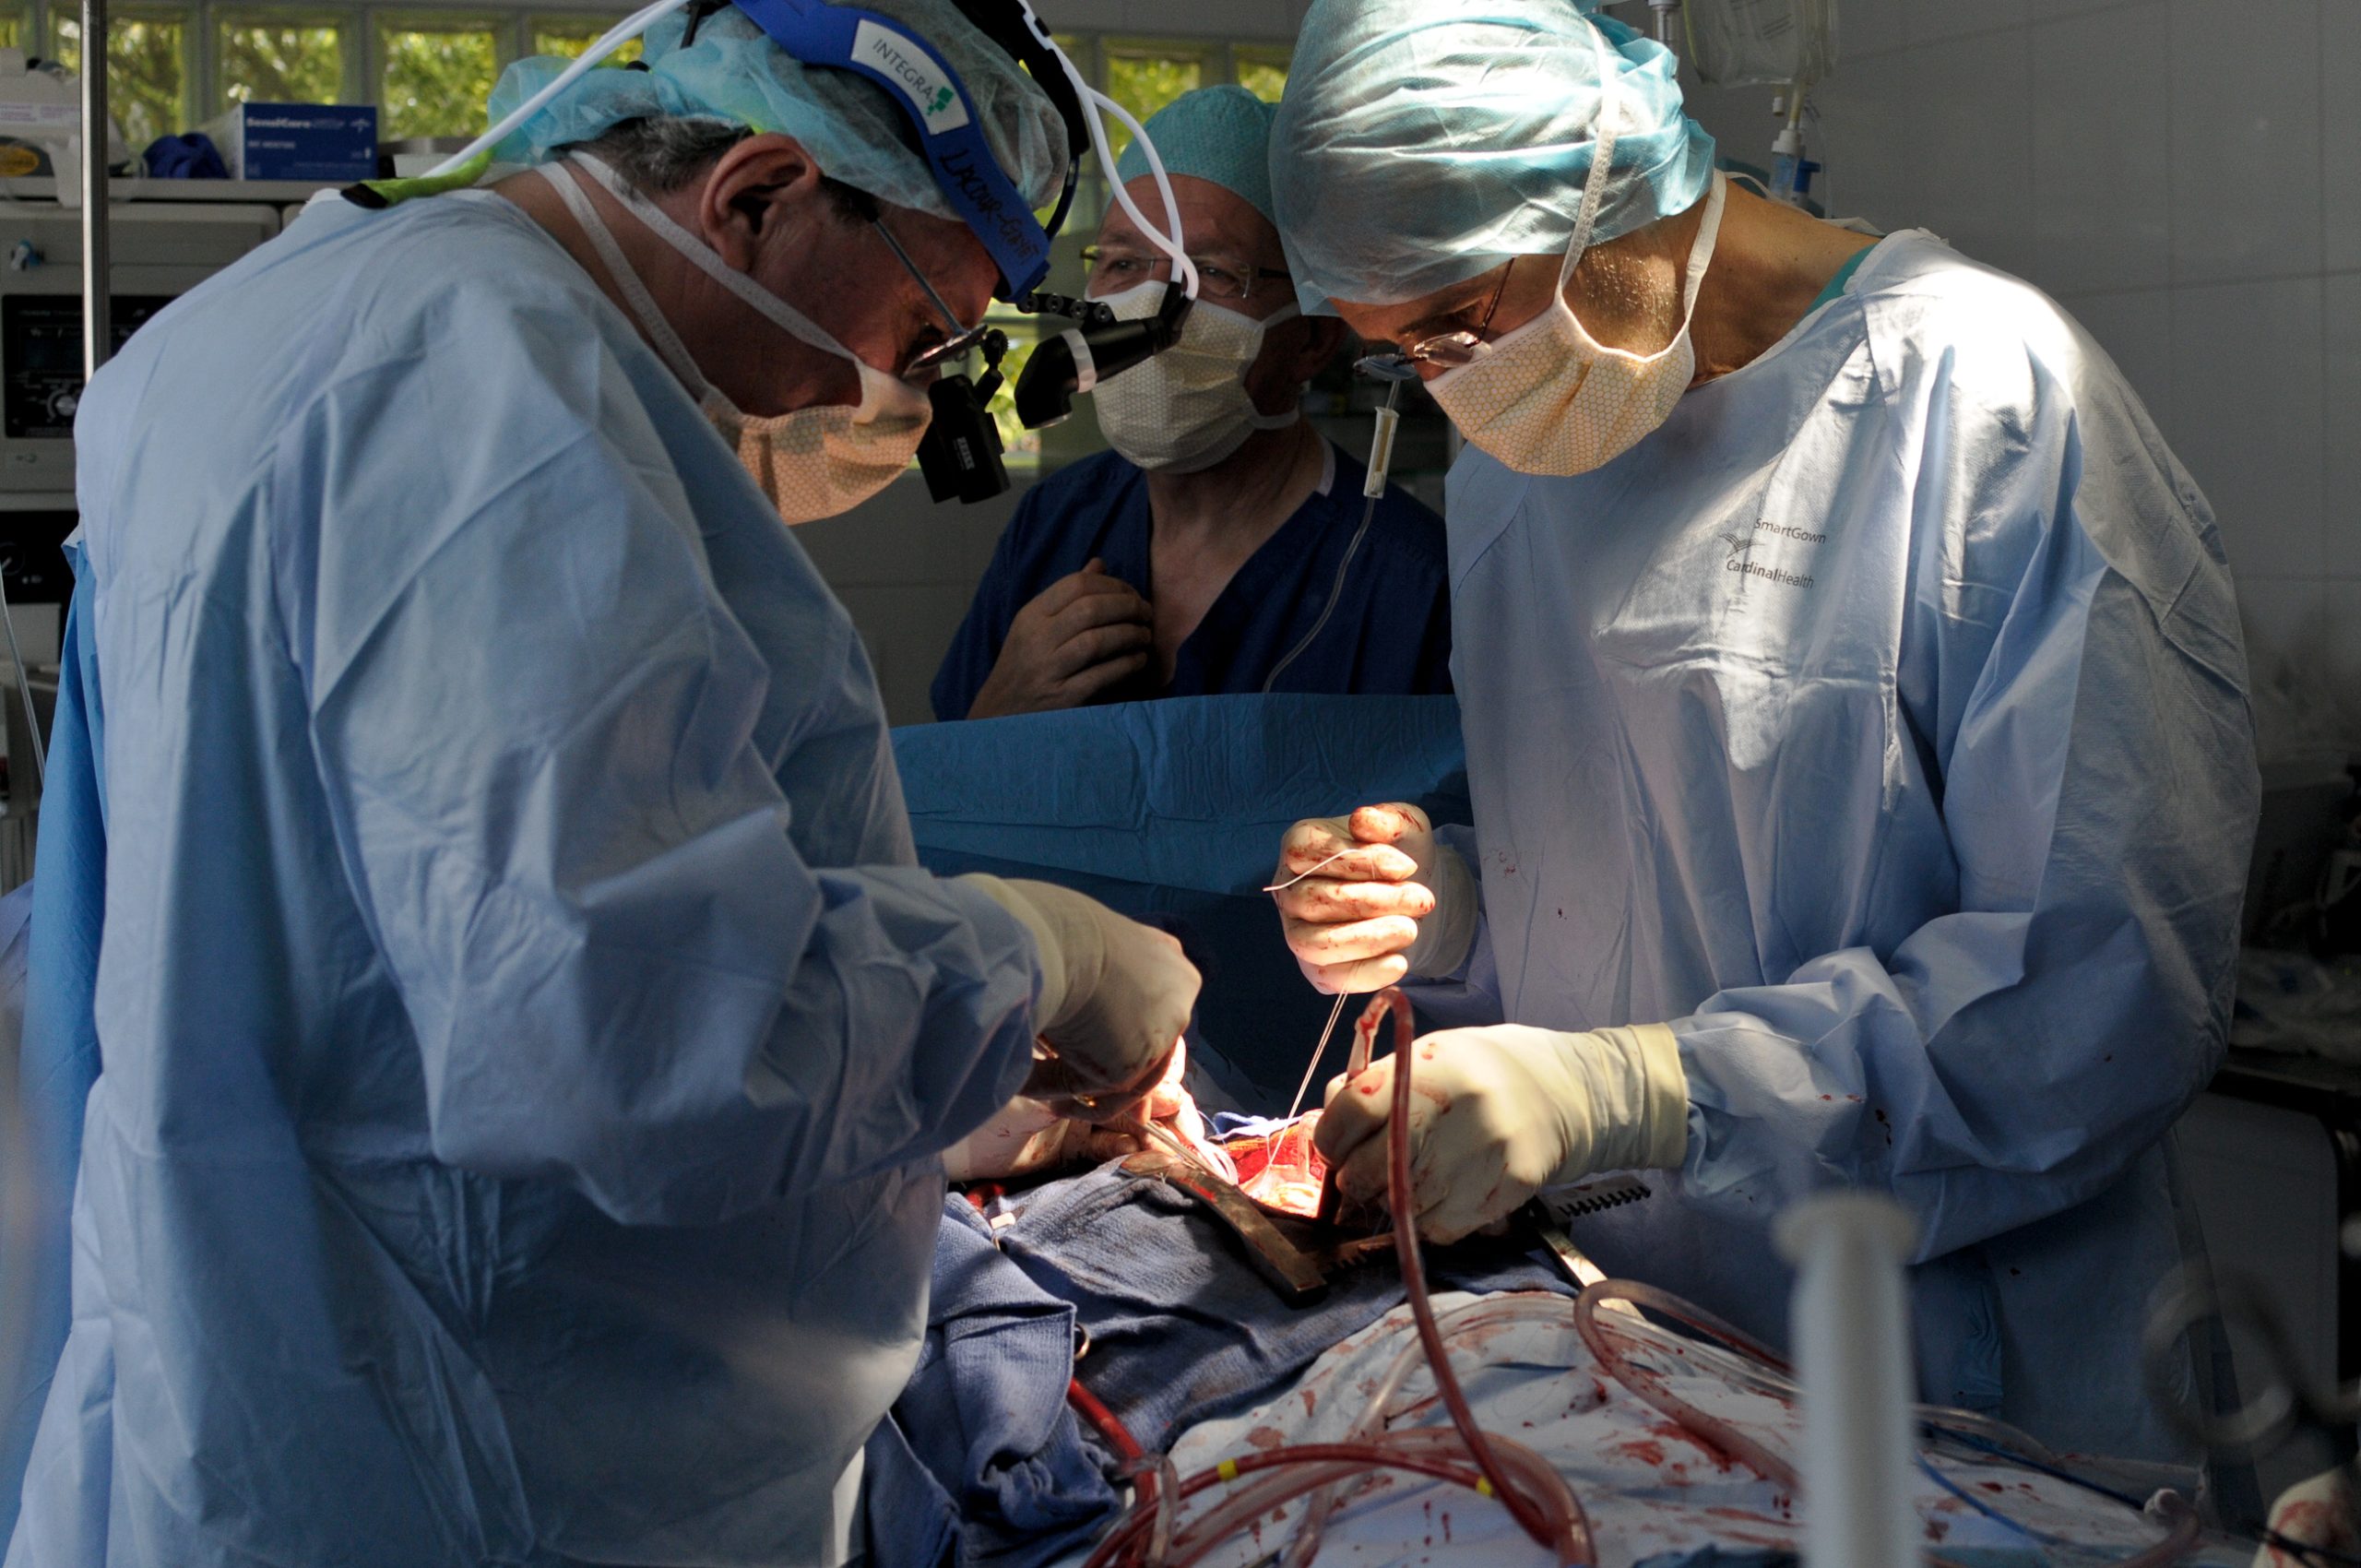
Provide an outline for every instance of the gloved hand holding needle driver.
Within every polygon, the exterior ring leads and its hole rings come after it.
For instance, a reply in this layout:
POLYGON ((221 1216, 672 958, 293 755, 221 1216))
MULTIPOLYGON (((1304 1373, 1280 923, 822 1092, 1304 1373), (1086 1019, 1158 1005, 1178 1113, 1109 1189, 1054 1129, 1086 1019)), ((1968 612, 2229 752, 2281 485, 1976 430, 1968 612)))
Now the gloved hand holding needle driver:
POLYGON ((1433 978, 1451 973, 1464 961, 1475 931, 1479 908, 1473 879, 1459 854, 1436 841, 1425 813, 1412 804, 1365 805, 1347 817, 1299 820, 1284 837, 1274 888, 1289 945, 1310 982, 1326 993, 1374 992, 1411 977, 1433 978))
POLYGON ((1063 1147, 1064 1133, 1037 1145, 1062 1122, 1100 1123, 1173 1113, 1156 1099, 1179 1094, 1180 1046, 1200 988, 1200 977, 1172 936, 1120 915, 1085 896, 1048 883, 975 874, 963 879, 992 897, 1026 926, 1033 940, 1042 976, 1034 1021, 1041 1046, 1021 1096, 945 1157, 955 1177, 1014 1174, 1063 1147))
MULTIPOLYGON (((1429 1240, 1448 1243, 1511 1213, 1541 1189, 1613 1169, 1677 1169, 1687 1149, 1687 1082, 1672 1031, 1659 1024, 1574 1033, 1504 1024, 1439 1031, 1415 1041, 1409 1135, 1416 1221, 1429 1240)), ((1422 811, 1399 803, 1361 807, 1348 817, 1299 821, 1284 837, 1275 892, 1290 947, 1311 983, 1327 992, 1372 992, 1404 980, 1448 976, 1465 963, 1480 915, 1474 879, 1456 851, 1436 840, 1422 811)), ((1332 1080, 1315 1141, 1347 1197, 1365 1203, 1383 1200, 1395 1062, 1387 1056, 1352 1080, 1332 1080)))
POLYGON ((1127 1156, 1151 1146, 1143 1123, 1159 1123, 1181 1142, 1203 1148, 1208 1128, 1183 1082, 1187 1061, 1185 1045, 1174 1048, 1158 1080, 1128 1117, 1109 1123, 1079 1120, 1061 1107, 1022 1093, 986 1123, 943 1154, 944 1173, 951 1182, 1022 1178, 1127 1156))

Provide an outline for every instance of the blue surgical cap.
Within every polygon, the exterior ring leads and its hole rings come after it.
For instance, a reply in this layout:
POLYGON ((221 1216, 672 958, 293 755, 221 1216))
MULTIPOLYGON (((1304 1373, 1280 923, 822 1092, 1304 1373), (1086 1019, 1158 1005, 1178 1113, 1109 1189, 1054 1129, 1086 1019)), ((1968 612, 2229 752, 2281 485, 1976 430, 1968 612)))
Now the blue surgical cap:
MULTIPOLYGON (((654 23, 644 37, 647 69, 591 69, 500 142, 493 156, 502 163, 543 163, 560 147, 594 138, 623 121, 647 116, 709 118, 796 138, 826 174, 884 201, 956 219, 923 160, 908 147, 904 113, 882 89, 850 70, 804 66, 776 45, 734 6, 704 19, 692 44, 682 45, 686 18, 677 10, 654 23)), ((950 0, 863 0, 863 7, 906 24, 943 56, 974 101, 989 146, 1014 185, 1038 208, 1053 203, 1064 177, 1068 150, 1063 125, 1050 100, 1010 55, 963 18, 950 0)), ((570 62, 541 55, 518 61, 504 72, 490 99, 490 118, 494 123, 556 77, 570 62)))
MULTIPOLYGON (((1189 175, 1217 184, 1240 197, 1275 225, 1270 163, 1271 128, 1277 109, 1240 86, 1228 85, 1185 92, 1148 119, 1144 126, 1169 174, 1189 175)), ((1136 137, 1117 160, 1119 178, 1125 182, 1150 174, 1149 164, 1136 137)))
POLYGON ((1713 139, 1683 113, 1673 54, 1622 24, 1592 15, 1575 0, 1484 0, 1459 6, 1423 0, 1314 0, 1301 32, 1275 126, 1271 171, 1277 224, 1305 310, 1327 310, 1331 299, 1385 304, 1416 299, 1489 270, 1513 255, 1564 250, 1574 233, 1603 101, 1602 58, 1612 74, 1619 120, 1594 241, 1608 241, 1692 207, 1709 189, 1713 139))

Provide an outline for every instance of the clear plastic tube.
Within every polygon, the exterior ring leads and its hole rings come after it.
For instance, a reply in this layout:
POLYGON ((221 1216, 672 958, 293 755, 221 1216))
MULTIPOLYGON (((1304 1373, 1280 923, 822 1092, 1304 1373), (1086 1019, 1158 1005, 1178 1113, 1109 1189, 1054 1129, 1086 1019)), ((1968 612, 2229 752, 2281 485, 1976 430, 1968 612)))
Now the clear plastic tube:
MULTIPOLYGON (((1518 1466, 1524 1486, 1512 1479, 1496 1446, 1475 1421, 1459 1385, 1428 1295, 1416 1230, 1409 1169, 1408 1134, 1413 1051, 1412 1017, 1406 997, 1391 987, 1378 994, 1357 1025, 1357 1040, 1365 1049, 1390 1008, 1395 1024, 1394 1100, 1388 1129, 1388 1184, 1398 1256, 1421 1350, 1458 1436, 1492 1491, 1530 1537, 1569 1562, 1588 1559, 1588 1528, 1579 1503, 1560 1476, 1545 1465, 1518 1466)), ((1290 1561, 1308 1561, 1334 1493, 1323 1488, 1289 1553, 1290 1561)), ((1380 1386, 1382 1399, 1371 1401, 1379 1420, 1406 1373, 1407 1350, 1380 1386)), ((1365 1431, 1369 1411, 1355 1430, 1365 1431)))
POLYGON ((1381 991, 1363 1020, 1378 1019, 1388 1007, 1394 1011, 1395 1026, 1392 1106, 1388 1130, 1388 1194, 1396 1238, 1396 1249, 1408 1300, 1439 1394, 1479 1468, 1522 1528, 1538 1543, 1558 1550, 1561 1562, 1572 1562, 1579 1546, 1568 1536, 1559 1537, 1535 1500, 1511 1482, 1468 1407, 1442 1339, 1428 1294, 1416 1226, 1408 1134, 1414 1055, 1412 1013, 1407 998, 1396 988, 1381 991))
POLYGON ((1180 1488, 1177 1468, 1169 1455, 1158 1455, 1155 1462, 1156 1485, 1154 1510, 1145 1557, 1145 1568, 1166 1568, 1179 1513, 1180 1488))
MULTIPOLYGON (((1176 1501, 1184 1500, 1244 1475, 1273 1469, 1292 1470, 1295 1487, 1285 1485, 1292 1479, 1283 1475, 1228 1500, 1180 1532, 1188 1550, 1201 1555, 1235 1530, 1236 1526, 1286 1501, 1287 1497, 1365 1471, 1376 1463, 1474 1485, 1481 1479, 1470 1470, 1423 1455, 1390 1454, 1374 1446, 1318 1445, 1253 1454, 1186 1478, 1178 1487, 1176 1501), (1234 1513, 1236 1521, 1216 1534, 1209 1533, 1208 1526, 1234 1513)), ((1121 1518, 1086 1562, 1086 1568, 1106 1568, 1152 1526, 1154 1509, 1135 1507, 1121 1518)))
MULTIPOLYGON (((1450 1310, 1438 1319, 1446 1346, 1462 1335, 1512 1321, 1562 1321, 1567 1309, 1564 1298, 1543 1293, 1521 1293, 1479 1299, 1450 1310)), ((1372 1442, 1383 1428, 1408 1376, 1424 1360, 1424 1348, 1415 1336, 1381 1378, 1364 1411, 1349 1430, 1347 1442, 1372 1442)), ((1348 1498, 1332 1485, 1316 1493, 1282 1560, 1287 1568, 1303 1568, 1317 1553, 1328 1517, 1348 1498)))
MULTIPOLYGON (((1189 1532, 1187 1545, 1168 1568, 1188 1568, 1241 1527, 1309 1492, 1328 1491, 1347 1481, 1374 1479, 1372 1468, 1417 1473, 1481 1493, 1493 1492, 1490 1483, 1465 1463, 1465 1448, 1453 1443, 1454 1434, 1443 1429, 1423 1429, 1421 1435, 1442 1441, 1413 1445, 1395 1439, 1364 1447, 1335 1445, 1333 1450, 1348 1460, 1330 1467, 1299 1467, 1307 1473, 1284 1473, 1270 1485, 1226 1502, 1189 1532)), ((1556 1478, 1556 1471, 1530 1451, 1503 1440, 1498 1444, 1500 1459, 1526 1485, 1556 1478)), ((1273 1455, 1276 1459, 1305 1452, 1299 1448, 1273 1455)), ((1563 1528, 1571 1522, 1553 1518, 1553 1526, 1563 1528)))
POLYGON ((2198 1548, 2201 1534, 2201 1522, 2194 1509, 2174 1492, 2160 1492, 2153 1512, 2162 1513, 2169 1528, 2165 1538, 2146 1550, 2117 1563, 2114 1568, 2165 1568, 2183 1560, 2198 1548))
MULTIPOLYGON (((1177 1532, 1172 1556, 1158 1568, 1187 1568, 1250 1521, 1305 1493, 1323 1493, 1322 1515, 1337 1484, 1366 1476, 1371 1467, 1405 1469, 1473 1488, 1503 1503, 1523 1530, 1566 1565, 1594 1562, 1587 1520, 1566 1479, 1531 1450, 1477 1428, 1452 1366, 1439 1319, 1429 1300, 1412 1210, 1408 1144, 1412 1028, 1409 1005, 1398 990, 1381 992, 1359 1023, 1360 1037, 1372 1035, 1391 1008, 1395 1024, 1394 1105, 1387 1132, 1389 1188, 1399 1262, 1422 1353, 1453 1427, 1412 1429, 1365 1443, 1290 1446, 1235 1459, 1158 1491, 1169 1507, 1216 1484, 1264 1469, 1287 1472, 1224 1501, 1177 1532), (1464 1455, 1474 1469, 1453 1462, 1464 1455)), ((1152 1527, 1156 1509, 1135 1503, 1101 1539, 1085 1568, 1107 1568, 1133 1549, 1152 1527)), ((1381 1395, 1355 1423, 1358 1433, 1383 1421, 1385 1409, 1408 1376, 1408 1349, 1381 1383, 1381 1395)), ((1506 1304, 1480 1303, 1449 1316, 1454 1328, 1463 1332, 1484 1316, 1479 1307, 1515 1316, 1506 1304)))
MULTIPOLYGON (((1199 285, 1196 271, 1180 243, 1181 226, 1172 188, 1160 158, 1139 121, 1112 99, 1090 86, 1062 49, 1057 55, 1073 87, 1086 109, 1092 142, 1116 202, 1140 231, 1172 260, 1175 279, 1180 279, 1188 298, 1198 298, 1199 285), (1170 233, 1157 228, 1131 197, 1123 183, 1115 177, 1117 163, 1104 131, 1104 115, 1109 112, 1138 138, 1164 208, 1170 233)), ((1069 148, 1070 158, 1079 154, 1069 148)))
MULTIPOLYGON (((1448 1429, 1417 1429, 1372 1444, 1309 1444, 1250 1455, 1188 1478, 1176 1491, 1182 1499, 1256 1472, 1279 1472, 1232 1495, 1174 1537, 1174 1552, 1165 1568, 1188 1568, 1245 1525, 1310 1491, 1369 1474, 1372 1467, 1422 1475, 1480 1492, 1493 1490, 1482 1476, 1467 1465, 1459 1434, 1448 1429)), ((1086 1568, 1106 1568, 1152 1527, 1153 1509, 1133 1509, 1087 1559, 1086 1568)), ((1544 1459, 1519 1444, 1498 1439, 1498 1456, 1527 1485, 1558 1479, 1544 1459)))
MULTIPOLYGON (((1479 1468, 1463 1426, 1382 1430, 1419 1362, 1437 1365, 1435 1348, 1501 1322, 1551 1320, 1566 1310, 1561 1298, 1529 1294, 1486 1298, 1430 1317, 1435 1336, 1421 1336, 1392 1360, 1343 1443, 1297 1445, 1246 1455, 1157 1489, 1158 1500, 1129 1511, 1098 1544, 1085 1568, 1107 1568, 1145 1546, 1159 1513, 1215 1487, 1262 1476, 1172 1532, 1164 1568, 1191 1568, 1239 1529, 1302 1497, 1311 1498, 1305 1519, 1286 1551, 1286 1562, 1304 1561, 1319 1545, 1321 1523, 1383 1469, 1419 1475, 1501 1498, 1529 1498, 1542 1515, 1548 1544, 1565 1562, 1591 1562, 1586 1519, 1565 1480, 1544 1458, 1523 1445, 1489 1433, 1484 1444, 1493 1473, 1479 1468)), ((1677 1397, 1652 1371, 1637 1366, 1596 1314, 1608 1301, 1630 1301, 1718 1341, 1756 1365, 1768 1392, 1793 1392, 1784 1360, 1766 1347, 1703 1309, 1652 1287, 1610 1279, 1586 1291, 1572 1304, 1572 1325, 1608 1374, 1703 1443, 1746 1464, 1776 1484, 1795 1488, 1794 1471, 1784 1456, 1677 1397)), ((2184 1560, 2200 1541, 2200 1523, 2186 1503, 2167 1492, 2149 1510, 2168 1527, 2165 1538, 2115 1563, 2114 1568, 2163 1568, 2184 1560)), ((2038 1452, 2039 1445, 2004 1425, 1966 1412, 1925 1407, 1916 1413, 1929 1427, 2003 1439, 2005 1446, 2038 1452)), ((1437 1394, 1451 1376, 1446 1355, 1437 1394)))
MULTIPOLYGON (((1521 1319, 1537 1322, 1564 1319, 1566 1299, 1547 1293, 1517 1293, 1478 1299, 1455 1308, 1439 1318, 1446 1342, 1465 1334, 1521 1319)), ((1414 1341, 1399 1355, 1382 1377, 1362 1416, 1355 1422, 1349 1441, 1369 1441, 1382 1428, 1394 1398, 1411 1372, 1423 1362, 1423 1346, 1414 1341)))
POLYGON ((1799 1482, 1793 1464, 1731 1424, 1699 1410, 1670 1392, 1653 1375, 1643 1375, 1596 1317, 1598 1306, 1616 1300, 1644 1306, 1708 1335, 1786 1375, 1789 1369, 1777 1354, 1712 1314, 1667 1292, 1631 1281, 1608 1279, 1586 1288, 1573 1307, 1575 1328, 1602 1367, 1624 1387, 1712 1449, 1747 1465, 1762 1477, 1795 1491, 1799 1482))
POLYGON ((1473 1489, 1480 1484, 1480 1478, 1463 1465, 1454 1466, 1441 1458, 1393 1454, 1374 1446, 1363 1452, 1343 1451, 1349 1456, 1335 1465, 1291 1464, 1279 1469, 1268 1484, 1241 1492, 1208 1513, 1201 1525, 1191 1529, 1183 1550, 1169 1568, 1190 1568, 1235 1533, 1311 1491, 1324 1489, 1354 1478, 1370 1476, 1373 1468, 1399 1469, 1473 1489))

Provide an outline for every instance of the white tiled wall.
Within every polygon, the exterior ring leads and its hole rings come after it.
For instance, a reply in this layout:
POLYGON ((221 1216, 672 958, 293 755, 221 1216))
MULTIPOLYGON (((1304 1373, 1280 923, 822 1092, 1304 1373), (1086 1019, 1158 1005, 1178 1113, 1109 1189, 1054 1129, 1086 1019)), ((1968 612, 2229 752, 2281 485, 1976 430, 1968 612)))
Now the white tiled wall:
POLYGON ((975 505, 931 504, 920 478, 906 473, 880 495, 842 516, 801 526, 795 535, 850 612, 869 651, 890 719, 898 724, 931 720, 930 685, 1022 489, 975 505))
MULTIPOLYGON (((2347 743, 2361 743, 2361 0, 1841 0, 1840 67, 1821 91, 1817 145, 1833 208, 1892 227, 1928 226, 1971 254, 2024 276, 2064 302, 2112 353, 2212 500, 2239 582, 2256 665, 2286 659, 2347 716, 2347 743)), ((1761 164, 1773 130, 1768 90, 1699 90, 1691 102, 1732 155, 1761 164)))

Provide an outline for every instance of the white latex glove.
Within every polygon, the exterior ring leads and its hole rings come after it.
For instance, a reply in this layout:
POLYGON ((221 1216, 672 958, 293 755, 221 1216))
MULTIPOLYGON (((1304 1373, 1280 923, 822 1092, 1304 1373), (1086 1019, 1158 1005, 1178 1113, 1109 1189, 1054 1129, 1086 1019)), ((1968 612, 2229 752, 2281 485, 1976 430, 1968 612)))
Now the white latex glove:
MULTIPOLYGON (((2351 1554, 2361 1550, 2361 1515, 2343 1467, 2293 1486, 2280 1496, 2270 1510, 2269 1526, 2285 1539, 2302 1546, 2322 1549, 2308 1561, 2312 1563, 2332 1561, 2329 1553, 2351 1554)), ((2307 1568, 2307 1562, 2296 1554, 2267 1544, 2258 1550, 2251 1568, 2307 1568)))
MULTIPOLYGON (((1687 1149, 1687 1084, 1674 1035, 1661 1024, 1572 1034, 1511 1024, 1440 1031, 1414 1042, 1410 1115, 1411 1177, 1418 1228, 1430 1240, 1448 1243, 1509 1214, 1544 1187, 1572 1182, 1601 1170, 1678 1168, 1687 1149)), ((1352 1080, 1334 1080, 1314 1137, 1347 1197, 1365 1203, 1384 1200, 1395 1059, 1389 1055, 1352 1080)))
POLYGON ((1110 911, 1094 900, 1056 885, 971 873, 961 879, 989 895, 1023 923, 1033 937, 1044 980, 1035 1013, 1036 1030, 1056 1057, 1038 1068, 1026 1091, 1094 1122, 1126 1113, 1157 1084, 1189 1022, 1201 981, 1175 938, 1110 911))
POLYGON ((1427 815, 1414 805, 1394 803, 1361 807, 1347 817, 1302 819, 1285 835, 1274 883, 1287 940, 1308 980, 1330 993, 1375 992, 1408 977, 1433 978, 1453 973, 1465 960, 1477 923, 1479 902, 1473 877, 1460 855, 1435 840, 1427 815))

